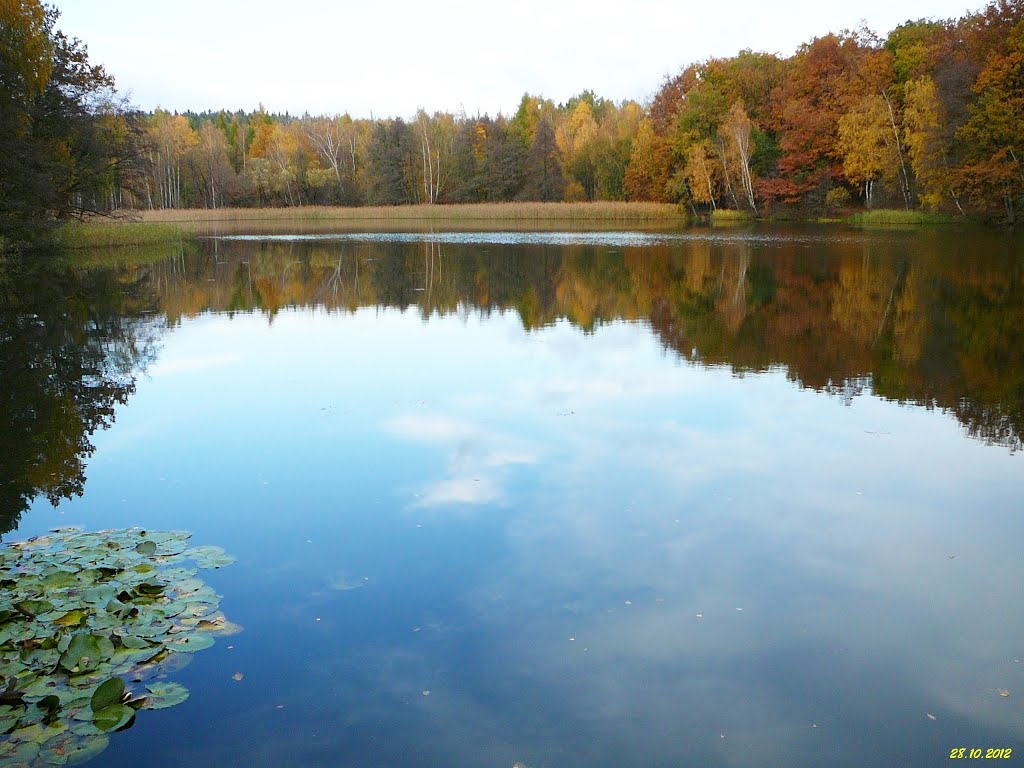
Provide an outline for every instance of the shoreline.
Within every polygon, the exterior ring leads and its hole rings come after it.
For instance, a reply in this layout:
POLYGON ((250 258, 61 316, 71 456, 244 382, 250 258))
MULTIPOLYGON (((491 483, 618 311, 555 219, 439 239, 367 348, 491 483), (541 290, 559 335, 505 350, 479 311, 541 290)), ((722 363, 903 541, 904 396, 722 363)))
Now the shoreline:
POLYGON ((675 205, 655 203, 593 202, 589 203, 483 203, 468 205, 417 205, 382 207, 344 207, 310 206, 296 207, 136 210, 116 212, 113 216, 64 223, 54 231, 53 243, 68 250, 145 246, 168 243, 239 228, 267 234, 298 230, 309 231, 358 228, 372 231, 432 229, 437 226, 455 227, 469 231, 581 229, 637 226, 649 229, 674 229, 701 225, 738 227, 769 223, 816 224, 867 227, 909 226, 914 228, 978 225, 975 221, 942 214, 890 209, 879 209, 828 217, 787 217, 755 216, 745 211, 719 209, 696 219, 675 205))

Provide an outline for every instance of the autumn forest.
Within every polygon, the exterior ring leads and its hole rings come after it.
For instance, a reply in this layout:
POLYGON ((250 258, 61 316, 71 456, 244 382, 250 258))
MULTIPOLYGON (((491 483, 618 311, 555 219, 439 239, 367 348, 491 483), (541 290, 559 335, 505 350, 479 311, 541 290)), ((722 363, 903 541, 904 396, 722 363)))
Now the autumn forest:
POLYGON ((3 218, 6 227, 27 209, 43 209, 57 215, 126 208, 152 209, 238 206, 383 205, 509 201, 657 201, 677 203, 694 213, 723 208, 773 215, 799 215, 877 207, 936 211, 991 220, 1015 220, 1024 198, 1024 1, 998 0, 960 19, 907 21, 883 38, 865 29, 826 34, 805 44, 791 58, 745 50, 732 57, 694 63, 665 79, 649 103, 610 101, 587 89, 563 103, 527 93, 513 112, 491 116, 419 111, 413 116, 381 118, 237 111, 141 113, 118 99, 111 76, 87 60, 85 45, 56 31, 57 12, 34 3, 13 3, 24 19, 5 25, 3 93, 12 130, 3 131, 3 218))

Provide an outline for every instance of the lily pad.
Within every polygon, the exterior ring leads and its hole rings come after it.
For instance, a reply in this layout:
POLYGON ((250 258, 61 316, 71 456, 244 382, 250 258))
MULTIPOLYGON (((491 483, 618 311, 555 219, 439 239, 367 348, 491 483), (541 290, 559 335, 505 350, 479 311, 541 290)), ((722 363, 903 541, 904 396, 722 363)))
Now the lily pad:
POLYGON ((186 550, 184 554, 191 559, 201 568, 219 568, 235 562, 235 558, 227 554, 222 548, 215 546, 202 546, 186 550))
POLYGON ((63 733, 68 727, 61 723, 50 725, 45 725, 41 723, 35 723, 26 727, 18 729, 12 732, 9 737, 11 741, 20 742, 28 742, 38 744, 42 744, 50 739, 63 733))
POLYGON ((188 653, 195 652, 211 647, 215 642, 213 638, 206 634, 199 633, 177 634, 168 646, 175 651, 188 653))
POLYGON ((243 630, 243 627, 226 619, 223 614, 215 614, 203 619, 199 620, 195 626, 195 630, 217 636, 231 636, 237 634, 243 630))
POLYGON ((80 627, 88 615, 83 611, 78 609, 69 611, 53 621, 54 625, 65 627, 80 627))
POLYGON ((0 742, 0 761, 4 765, 16 765, 20 763, 27 764, 31 763, 39 755, 39 745, 34 742, 27 742, 8 741, 4 742, 0 742))
POLYGON ((150 540, 146 540, 135 546, 135 551, 142 555, 149 556, 156 554, 156 543, 150 540))
POLYGON ((107 680, 100 685, 93 694, 90 701, 90 705, 93 710, 97 712, 108 707, 113 704, 120 703, 124 695, 125 689, 125 684, 123 679, 119 677, 114 677, 107 680))
POLYGON ((130 727, 137 709, 163 709, 186 700, 189 691, 175 682, 150 683, 147 696, 129 700, 124 679, 143 683, 157 676, 164 678, 182 669, 195 653, 214 644, 213 636, 241 630, 217 610, 220 596, 195 575, 197 570, 179 565, 187 556, 202 568, 227 566, 234 559, 217 546, 186 549, 190 533, 130 529, 86 533, 78 529, 59 529, 44 537, 0 546, 0 728, 0 765, 71 765, 96 757, 108 744, 106 733, 130 727))
POLYGON ((135 710, 123 704, 116 703, 94 712, 93 719, 93 723, 100 731, 112 731, 121 728, 129 723, 135 715, 135 710))
POLYGON ((127 634, 120 637, 120 641, 122 646, 129 649, 146 649, 152 647, 149 641, 143 638, 131 634, 127 634))
POLYGON ((146 685, 148 693, 144 700, 142 709, 164 709, 182 703, 189 697, 189 691, 183 686, 176 683, 158 683, 146 685))
POLYGON ((104 734, 92 735, 78 739, 66 748, 67 760, 67 765, 78 765, 87 761, 95 757, 105 750, 109 743, 109 737, 104 734))
POLYGON ((98 668, 101 663, 112 656, 115 650, 109 638, 99 635, 81 633, 73 636, 67 649, 60 659, 61 666, 69 672, 78 671, 84 672, 98 668))

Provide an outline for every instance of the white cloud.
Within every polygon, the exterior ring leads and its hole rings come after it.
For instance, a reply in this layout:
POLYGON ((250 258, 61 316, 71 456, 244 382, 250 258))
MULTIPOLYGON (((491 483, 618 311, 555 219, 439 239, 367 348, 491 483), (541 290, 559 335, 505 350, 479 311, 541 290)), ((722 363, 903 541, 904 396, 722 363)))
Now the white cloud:
POLYGON ((522 465, 533 464, 537 462, 538 458, 535 454, 523 451, 499 450, 486 455, 483 460, 484 465, 490 467, 499 467, 517 464, 522 465))
POLYGON ((169 358, 160 359, 146 370, 151 377, 168 376, 206 371, 215 368, 233 365, 242 361, 243 357, 238 354, 228 354, 226 355, 206 355, 178 358, 169 358))
POLYGON ((412 506, 417 507, 428 507, 449 504, 466 504, 475 505, 499 502, 504 498, 504 494, 493 479, 486 477, 464 477, 448 479, 427 486, 421 496, 412 506))
POLYGON ((538 455, 519 438, 493 431, 489 431, 468 422, 441 414, 406 413, 384 422, 384 429, 404 440, 443 445, 448 450, 447 477, 427 485, 417 493, 413 508, 431 507, 454 504, 476 505, 504 502, 505 495, 501 482, 504 468, 537 463, 538 455))
POLYGON ((385 429, 399 437, 409 440, 427 442, 446 442, 466 439, 474 435, 477 431, 474 426, 466 422, 441 415, 407 413, 390 420, 384 424, 385 429))

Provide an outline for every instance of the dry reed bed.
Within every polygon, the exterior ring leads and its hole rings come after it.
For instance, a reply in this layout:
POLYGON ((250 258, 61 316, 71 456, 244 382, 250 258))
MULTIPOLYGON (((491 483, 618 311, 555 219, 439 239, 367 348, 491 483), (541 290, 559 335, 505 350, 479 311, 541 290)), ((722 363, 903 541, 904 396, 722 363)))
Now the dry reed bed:
POLYGON ((594 202, 590 203, 509 203, 359 207, 308 206, 289 208, 176 209, 144 211, 140 213, 143 221, 181 224, 222 222, 239 223, 268 221, 356 223, 376 221, 395 224, 433 222, 441 223, 534 222, 597 223, 610 222, 684 222, 686 218, 675 205, 651 203, 594 202))

